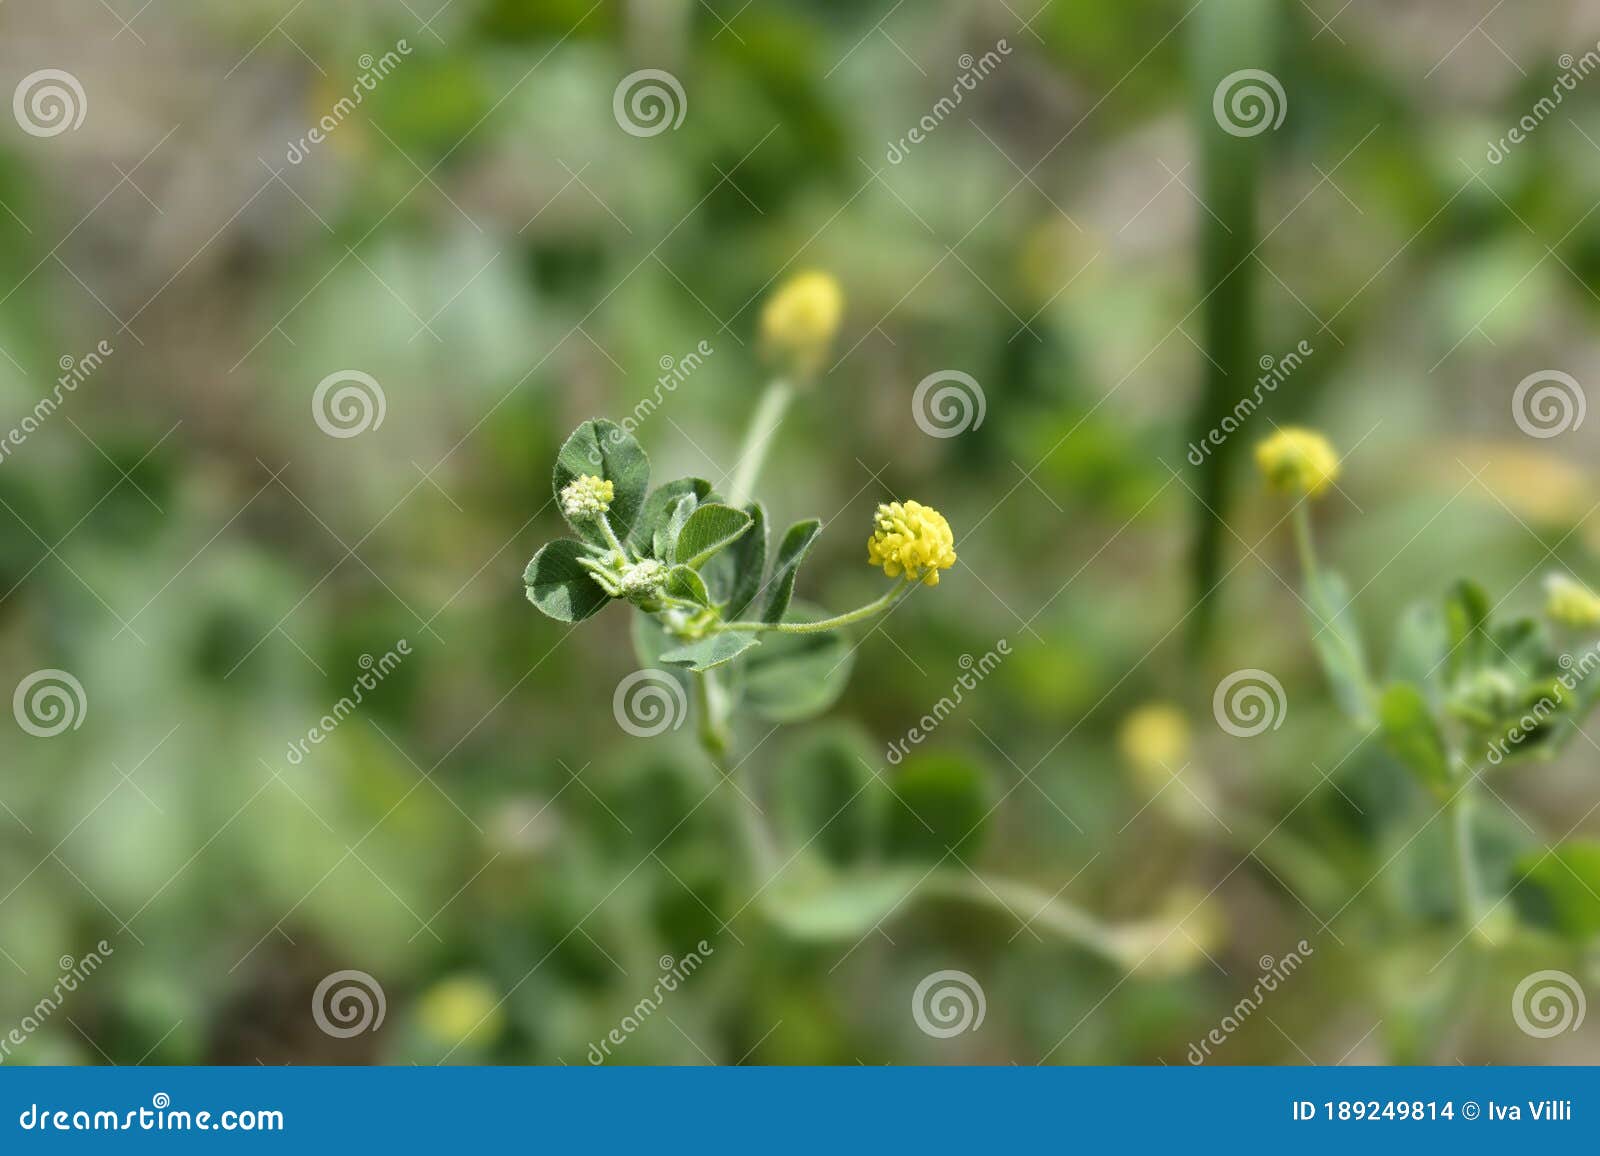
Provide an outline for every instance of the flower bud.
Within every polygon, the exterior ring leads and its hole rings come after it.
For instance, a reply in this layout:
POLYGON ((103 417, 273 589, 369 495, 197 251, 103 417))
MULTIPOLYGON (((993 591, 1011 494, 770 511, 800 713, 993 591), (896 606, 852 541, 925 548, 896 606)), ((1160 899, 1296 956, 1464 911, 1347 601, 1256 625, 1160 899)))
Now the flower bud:
POLYGON ((1329 441, 1320 433, 1300 427, 1284 427, 1256 446, 1255 455, 1257 465, 1271 489, 1281 493, 1316 498, 1335 482, 1340 470, 1338 456, 1329 441))
POLYGON ((764 305, 760 319, 761 339, 771 351, 807 372, 813 371, 826 353, 839 327, 843 311, 843 295, 839 283, 832 275, 818 271, 807 271, 795 275, 780 285, 764 305))
POLYGON ((560 490, 560 499, 563 512, 568 519, 575 522, 594 519, 607 512, 614 497, 614 486, 611 481, 592 475, 581 475, 560 490))
POLYGON ((1568 575, 1554 573, 1547 576, 1545 583, 1547 596, 1545 614, 1560 625, 1576 629, 1590 629, 1600 625, 1600 596, 1568 575))

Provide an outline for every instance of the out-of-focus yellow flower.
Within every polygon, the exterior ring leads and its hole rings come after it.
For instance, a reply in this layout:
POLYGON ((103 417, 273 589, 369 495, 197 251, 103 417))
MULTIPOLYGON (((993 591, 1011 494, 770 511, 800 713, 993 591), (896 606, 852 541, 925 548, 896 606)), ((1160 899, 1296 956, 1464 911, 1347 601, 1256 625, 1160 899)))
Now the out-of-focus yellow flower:
POLYGON ((423 1029, 437 1041, 451 1045, 486 1045, 494 1042, 504 1028, 504 1013, 499 994, 487 981, 475 976, 456 976, 436 983, 420 996, 418 1018, 423 1029))
POLYGON ((1179 888, 1162 903, 1160 910, 1145 920, 1121 928, 1118 935, 1118 952, 1129 969, 1143 975, 1157 977, 1177 975, 1192 969, 1222 945, 1226 931, 1221 912, 1214 900, 1191 888, 1179 888))
POLYGON ((614 496, 614 484, 609 480, 592 475, 581 475, 560 490, 560 498, 563 511, 569 520, 577 521, 593 519, 608 511, 614 496))
POLYGON ((1168 703, 1154 702, 1138 707, 1124 719, 1119 729, 1117 739, 1120 752, 1133 767, 1140 770, 1155 768, 1171 774, 1177 773, 1187 760, 1190 743, 1190 730, 1186 717, 1180 709, 1168 703))
POLYGON ((1284 493, 1319 497, 1339 476, 1338 456, 1329 441, 1320 433, 1300 427, 1284 427, 1256 446, 1255 456, 1258 467, 1272 489, 1284 493))
POLYGON ((762 340, 774 351, 787 356, 806 367, 813 367, 823 356, 838 330, 843 313, 844 301, 841 286, 832 275, 819 271, 805 271, 797 274, 781 284, 764 305, 759 322, 762 340))
POLYGON ((1547 596, 1545 611, 1550 618, 1561 625, 1577 629, 1588 629, 1600 625, 1600 596, 1568 575, 1553 572, 1545 580, 1547 596))
POLYGON ((867 543, 869 564, 883 568, 885 574, 893 579, 903 574, 914 580, 919 579, 926 585, 935 586, 939 581, 939 571, 950 568, 958 559, 953 547, 953 535, 948 523, 939 512, 916 501, 879 504, 874 521, 875 531, 867 543))

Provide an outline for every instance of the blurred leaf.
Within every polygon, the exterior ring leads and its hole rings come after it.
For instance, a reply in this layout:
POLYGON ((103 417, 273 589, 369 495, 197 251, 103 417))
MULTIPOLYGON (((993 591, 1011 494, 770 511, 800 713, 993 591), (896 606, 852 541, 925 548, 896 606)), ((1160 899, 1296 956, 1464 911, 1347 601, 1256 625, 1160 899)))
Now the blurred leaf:
MULTIPOLYGON (((627 538, 643 505, 650 472, 648 457, 632 436, 613 423, 603 420, 591 420, 580 424, 559 452, 554 472, 554 490, 559 505, 561 489, 581 475, 597 475, 613 482, 614 491, 609 514, 611 526, 621 540, 627 538)), ((604 535, 591 524, 573 527, 584 538, 604 545, 604 535)))
POLYGON ((676 540, 675 560, 678 564, 697 568, 719 551, 732 543, 749 530, 752 524, 751 515, 726 505, 718 504, 705 504, 697 507, 686 521, 676 540))
POLYGON ((660 661, 672 665, 685 666, 694 672, 708 670, 731 660, 750 648, 760 645, 760 641, 753 633, 741 632, 731 632, 716 634, 664 652, 660 655, 660 661))
POLYGON ((1389 663, 1389 673, 1392 680, 1417 684, 1435 701, 1439 698, 1436 689, 1440 681, 1449 644, 1449 637, 1443 612, 1432 602, 1416 603, 1408 608, 1399 621, 1389 663))
POLYGON ((1570 938, 1586 944, 1600 934, 1600 840, 1570 840, 1544 852, 1529 853, 1518 864, 1518 873, 1526 887, 1517 888, 1519 907, 1534 921, 1551 925, 1570 938))
POLYGON ((913 756, 891 777, 887 850, 891 857, 938 861, 951 849, 962 859, 976 851, 982 840, 989 807, 984 768, 973 759, 956 753, 934 752, 913 756))
POLYGON ((1379 706, 1379 720, 1389 749, 1432 791, 1441 797, 1447 796, 1452 783, 1449 754, 1424 694, 1416 685, 1409 683, 1394 683, 1383 692, 1379 706))
MULTIPOLYGON (((808 634, 766 634, 764 647, 745 662, 744 701, 752 710, 774 723, 793 723, 816 716, 831 707, 843 693, 848 684, 854 660, 854 649, 843 631, 808 634)), ((822 612, 808 606, 802 609, 797 606, 797 612, 790 620, 809 621, 823 617, 822 612)))
POLYGON ((1337 573, 1321 570, 1311 572, 1306 581, 1314 648, 1340 707, 1351 720, 1364 729, 1371 726, 1371 686, 1366 660, 1353 613, 1353 604, 1346 581, 1337 573))
POLYGON ((594 614, 609 601, 609 597, 578 562, 578 558, 589 557, 588 552, 582 544, 571 539, 557 539, 542 547, 528 564, 523 577, 529 601, 549 617, 565 622, 578 622, 594 614))
POLYGON ((768 603, 761 620, 771 623, 781 622, 791 600, 798 570, 820 532, 821 524, 816 518, 794 523, 786 532, 780 544, 769 583, 768 603))
POLYGON ((860 735, 850 731, 829 731, 796 750, 771 776, 769 794, 772 820, 785 848, 810 847, 836 868, 858 863, 874 852, 879 835, 885 791, 874 771, 875 762, 860 735))
POLYGON ((924 872, 919 867, 843 874, 819 871, 791 870, 767 894, 763 902, 770 918, 789 934, 805 939, 828 940, 860 938, 892 914, 904 909, 924 872))
POLYGON ((1445 601, 1445 619, 1448 631, 1449 650, 1446 665, 1450 681, 1455 684, 1465 673, 1481 667, 1487 658, 1488 638, 1485 630, 1489 612, 1489 600, 1483 589, 1471 580, 1462 579, 1453 586, 1445 601))

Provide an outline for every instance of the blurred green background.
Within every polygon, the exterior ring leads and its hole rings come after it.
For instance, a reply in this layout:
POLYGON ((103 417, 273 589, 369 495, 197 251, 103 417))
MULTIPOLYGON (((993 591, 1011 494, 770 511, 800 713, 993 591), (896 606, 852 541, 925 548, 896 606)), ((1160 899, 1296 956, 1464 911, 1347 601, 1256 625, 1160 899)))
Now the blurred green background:
MULTIPOLYGON (((860 4, 831 0, 349 0, 341 4, 11 0, 0 12, 5 87, 52 67, 82 84, 83 123, 53 135, 0 128, 0 427, 14 428, 99 341, 113 350, 0 465, 0 667, 8 690, 41 668, 69 671, 84 688, 80 725, 48 739, 0 727, 0 1035, 32 1013, 66 957, 109 943, 105 964, 5 1058, 30 1063, 579 1063, 701 939, 713 949, 609 1063, 1178 1063, 1299 940, 1306 963, 1226 1038, 1209 1063, 1593 1062, 1595 1025, 1541 1040, 1517 1029, 1512 989, 1539 968, 1600 981, 1588 942, 1529 916, 1491 949, 1462 944, 1450 908, 1449 845, 1424 792, 1337 714, 1309 642, 1287 527, 1248 471, 1248 444, 1291 421, 1323 428, 1347 456, 1340 488, 1316 509, 1322 545, 1358 590, 1353 612, 1380 656, 1401 605, 1471 573, 1509 607, 1536 610, 1546 569, 1597 579, 1593 422, 1544 439, 1517 428, 1511 391, 1538 369, 1590 380, 1600 359, 1600 79, 1585 77, 1497 164, 1488 152, 1600 37, 1586 6, 1239 0, 860 4), (533 613, 519 582, 528 555, 562 530, 548 488, 556 448, 580 419, 625 416, 701 341, 713 350, 637 429, 657 477, 725 474, 767 374, 754 336, 761 301, 781 276, 811 267, 840 279, 848 312, 828 366, 783 424, 760 490, 775 522, 826 519, 799 596, 842 611, 882 592, 862 553, 876 502, 917 497, 949 517, 961 564, 864 638, 846 695, 817 721, 741 730, 741 771, 794 872, 864 863, 971 883, 847 913, 829 935, 786 926, 739 842, 741 797, 702 762, 690 726, 643 739, 617 726, 612 692, 637 666, 620 606, 572 632, 533 613), (1219 680, 1241 667, 1270 670, 1286 689, 1283 724, 1249 740, 1224 732, 1210 706, 1219 680), (1218 131, 1213 90, 1235 68, 1269 70, 1286 94, 1282 125, 1247 137, 1218 131), (387 1001, 381 1028, 331 1037, 309 1013, 319 981, 344 968, 373 976, 387 1001), (1125 968, 1028 919, 1052 896, 1116 928, 1168 927, 1125 968), (1304 342, 1313 350, 1221 452, 1194 466, 1187 449, 1258 371, 1304 342), (911 1014, 917 983, 946 968, 968 973, 986 995, 982 1026, 939 1039, 911 1014), (987 403, 982 425, 934 438, 912 418, 916 384, 942 369, 971 374, 987 403), (318 382, 355 368, 382 385, 382 425, 335 438, 312 417, 318 382), (649 136, 625 131, 613 103, 624 77, 650 67, 680 82, 682 122, 649 136), (884 755, 1001 638, 1011 654, 902 765, 884 755), (289 750, 400 639, 411 653, 303 760, 289 750), (932 109, 999 42, 1008 48, 947 116, 932 109), (359 87, 362 100, 292 164, 293 145, 359 87), (891 146, 930 114, 937 126, 891 161, 891 146)), ((1479 821, 1499 896, 1519 855, 1600 828, 1594 744, 1579 740, 1559 759, 1497 777, 1479 821)))

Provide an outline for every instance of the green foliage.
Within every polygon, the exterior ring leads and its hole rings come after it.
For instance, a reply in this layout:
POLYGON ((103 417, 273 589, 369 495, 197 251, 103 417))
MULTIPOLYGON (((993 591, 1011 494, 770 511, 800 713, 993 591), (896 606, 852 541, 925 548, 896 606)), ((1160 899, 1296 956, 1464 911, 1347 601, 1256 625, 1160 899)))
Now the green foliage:
POLYGON ((766 622, 781 622, 791 600, 798 571, 820 532, 821 523, 813 519, 793 524, 786 532, 781 541, 768 585, 770 592, 767 606, 761 618, 766 622))
POLYGON ((1570 840, 1543 852, 1529 853, 1517 866, 1522 887, 1518 889, 1519 907, 1527 918, 1548 924, 1580 944, 1587 945, 1600 933, 1600 840, 1570 840))
POLYGON ((1411 683, 1394 683, 1384 691, 1379 704, 1379 721, 1390 749, 1400 761, 1416 774, 1422 783, 1443 798, 1451 788, 1450 759, 1443 739, 1422 691, 1411 683))
POLYGON ((595 583, 579 561, 586 556, 584 545, 571 539, 557 539, 542 547, 529 562, 523 576, 528 599, 547 616, 563 622, 577 622, 597 612, 610 600, 610 596, 595 583))

